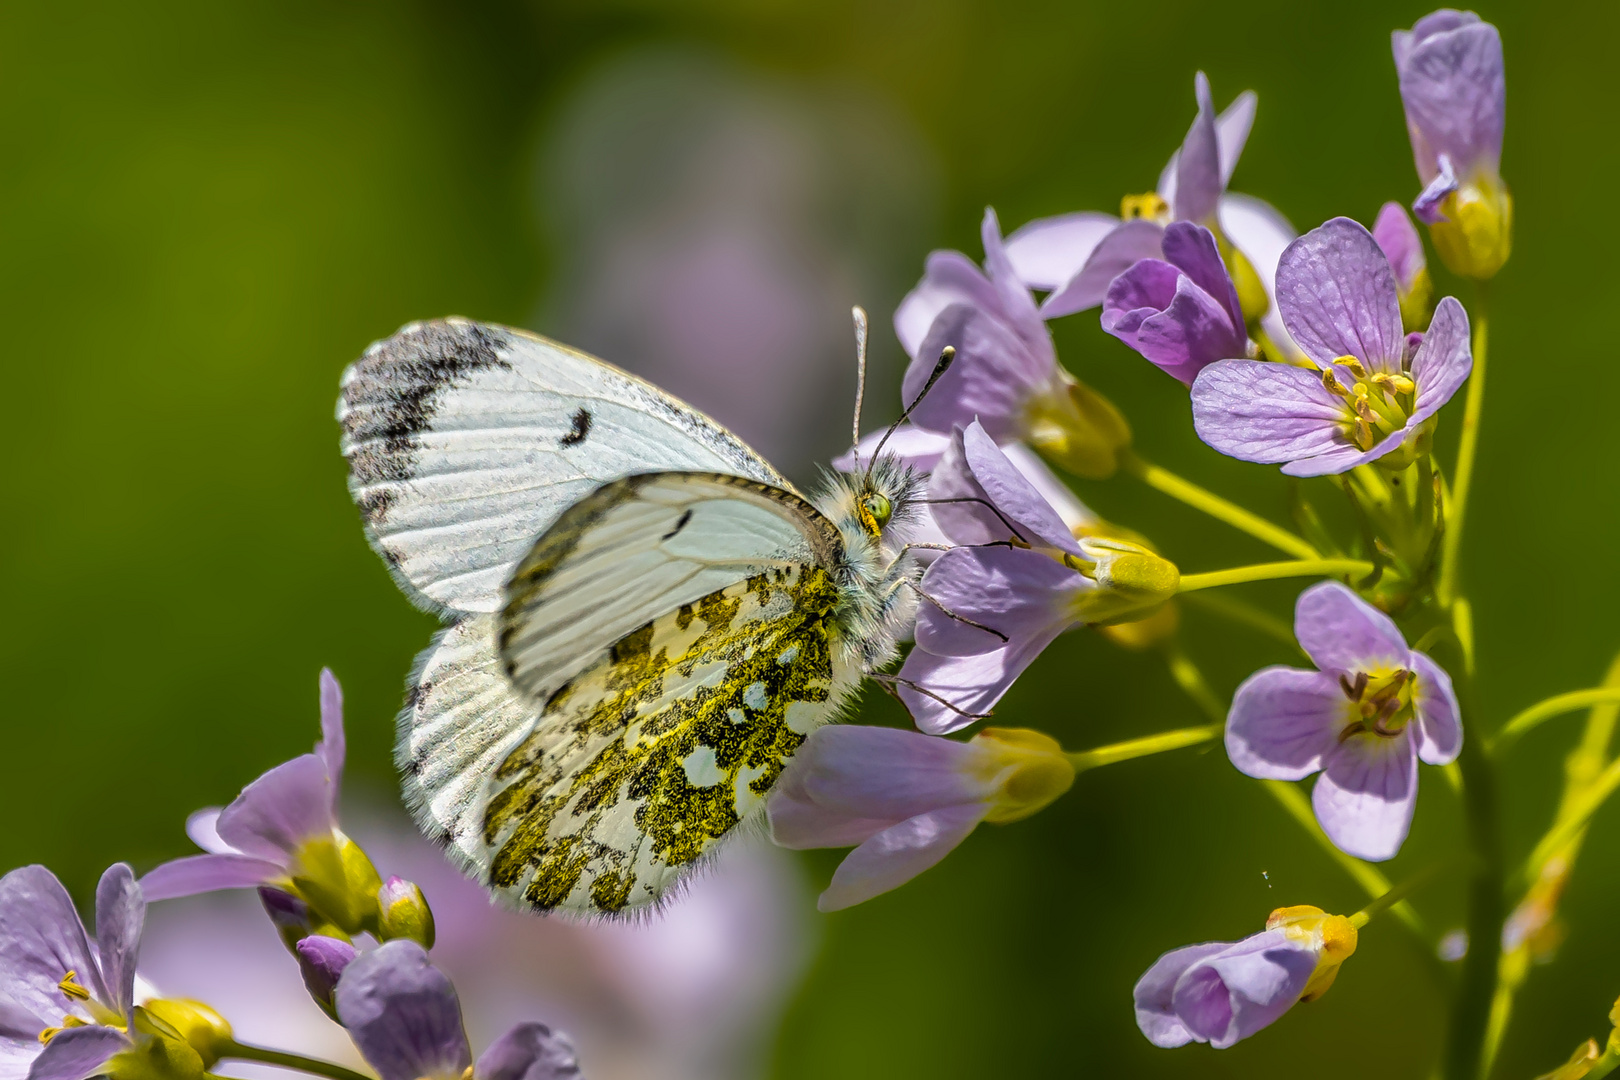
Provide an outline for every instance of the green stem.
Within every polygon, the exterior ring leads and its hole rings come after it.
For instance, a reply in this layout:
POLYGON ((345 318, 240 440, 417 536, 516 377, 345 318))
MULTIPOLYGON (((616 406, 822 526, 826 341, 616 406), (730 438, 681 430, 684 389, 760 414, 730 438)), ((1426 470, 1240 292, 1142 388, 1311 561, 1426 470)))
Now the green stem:
POLYGON ((1373 564, 1362 560, 1313 558, 1300 560, 1258 564, 1219 571, 1181 575, 1179 591, 1184 593, 1218 586, 1276 579, 1311 576, 1365 575, 1372 571, 1373 564))
POLYGON ((1288 554, 1304 559, 1317 558, 1320 554, 1314 547, 1297 535, 1194 484, 1159 466, 1146 461, 1130 449, 1119 452, 1118 458, 1121 469, 1157 490, 1252 536, 1288 554))
POLYGON ((1487 751, 1496 755, 1518 738, 1547 720, 1596 704, 1620 701, 1620 686, 1608 686, 1567 692, 1544 700, 1527 708, 1509 720, 1493 738, 1487 741, 1487 751))
POLYGON ((1526 877, 1533 877, 1545 861, 1562 846, 1579 834, 1591 817, 1620 785, 1620 758, 1616 758, 1577 798, 1571 800, 1560 820, 1540 841, 1527 861, 1523 872, 1526 877))
POLYGON ((1077 772, 1122 761, 1157 753, 1201 744, 1220 737, 1224 728, 1220 723, 1175 730, 1107 745, 1086 751, 1070 752, 1065 755, 1077 772))
POLYGON ((1481 283, 1474 313, 1473 363, 1465 406, 1451 503, 1446 508, 1446 530, 1443 538, 1438 600, 1442 606, 1448 606, 1456 593, 1459 569, 1458 556, 1463 533, 1474 468, 1485 385, 1488 329, 1487 298, 1485 286, 1481 283))
POLYGON ((1358 930, 1384 911, 1396 907, 1410 894, 1430 881, 1449 865, 1449 860, 1442 860, 1389 889, 1358 911, 1350 916, 1349 920, 1358 930))
POLYGON ((226 1046, 221 1053, 222 1057, 253 1061, 294 1069, 333 1080, 372 1080, 368 1076, 337 1064, 303 1056, 254 1046, 233 1041, 226 1046))

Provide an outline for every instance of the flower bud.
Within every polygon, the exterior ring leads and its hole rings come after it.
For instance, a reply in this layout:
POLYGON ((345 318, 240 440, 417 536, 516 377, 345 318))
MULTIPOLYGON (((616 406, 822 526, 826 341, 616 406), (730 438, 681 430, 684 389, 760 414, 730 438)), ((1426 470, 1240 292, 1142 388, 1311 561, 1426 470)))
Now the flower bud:
POLYGON ((335 989, 344 970, 357 954, 355 948, 345 941, 320 935, 313 935, 299 941, 294 950, 304 982, 313 1000, 336 1021, 337 1017, 334 1000, 335 989))
POLYGON ((309 841, 301 846, 291 869, 292 882, 299 896, 308 903, 314 916, 339 928, 347 935, 375 929, 378 915, 377 895, 382 883, 379 873, 360 846, 339 832, 332 837, 309 841))
POLYGON ((1307 904, 1276 909, 1267 919, 1267 930, 1282 930, 1291 941, 1316 949, 1318 956, 1316 967, 1303 988, 1299 1001, 1314 1001, 1329 989, 1336 978, 1340 965, 1356 950, 1358 939, 1357 930, 1347 917, 1327 914, 1321 909, 1307 904))
POLYGON ((1179 589, 1180 575, 1177 566, 1141 545, 1104 537, 1090 537, 1081 541, 1082 550, 1093 563, 1074 567, 1097 583, 1098 588, 1075 594, 1075 617, 1093 625, 1144 620, 1173 597, 1179 589))
POLYGON ((1499 271, 1510 255, 1512 238, 1512 199, 1505 183, 1489 176, 1481 176, 1446 196, 1439 209, 1442 219, 1430 225, 1430 234, 1439 255, 1448 268, 1458 275, 1483 280, 1491 278, 1499 271))
POLYGON ((166 1023, 157 1019, 143 1009, 137 1009, 134 1016, 136 1032, 140 1035, 132 1048, 115 1054, 97 1072, 109 1080, 203 1080, 207 1072, 199 1052, 166 1023))
POLYGON ((433 914, 423 893, 417 885, 397 876, 391 876, 380 888, 378 894, 379 920, 379 937, 384 940, 403 938, 415 941, 425 949, 432 949, 435 939, 435 926, 433 914))
POLYGON ((1130 426, 1118 409, 1106 398, 1059 368, 1052 386, 1045 392, 1031 398, 1027 407, 1024 425, 1028 443, 1046 457, 1079 476, 1090 479, 1106 479, 1117 470, 1117 452, 1131 444, 1130 426))
POLYGON ((189 999, 152 999, 139 1008, 163 1024, 196 1051, 205 1069, 211 1069, 235 1040, 231 1025, 216 1011, 204 1003, 189 999))
POLYGON ((983 820, 998 824, 1021 820, 1039 811, 1063 794, 1072 786, 1076 773, 1074 766, 1064 754, 1059 743, 1046 734, 1031 729, 1015 728, 985 728, 969 744, 992 751, 998 786, 994 806, 983 820))
POLYGON ((349 935, 314 911, 304 899, 285 890, 264 885, 257 890, 261 903, 287 949, 295 953, 298 941, 313 934, 318 934, 347 940, 349 935))

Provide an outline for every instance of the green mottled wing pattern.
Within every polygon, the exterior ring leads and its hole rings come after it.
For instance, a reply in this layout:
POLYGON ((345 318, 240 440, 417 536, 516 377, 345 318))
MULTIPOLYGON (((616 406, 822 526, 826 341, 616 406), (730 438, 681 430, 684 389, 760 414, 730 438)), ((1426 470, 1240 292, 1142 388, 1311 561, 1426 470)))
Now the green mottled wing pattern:
POLYGON ((510 752, 493 775, 483 821, 489 864, 486 884, 511 903, 547 910, 611 913, 656 902, 673 882, 759 807, 789 759, 811 730, 830 719, 857 676, 835 666, 830 617, 839 595, 826 569, 812 563, 771 568, 651 620, 615 643, 603 658, 555 691, 527 737, 510 752))

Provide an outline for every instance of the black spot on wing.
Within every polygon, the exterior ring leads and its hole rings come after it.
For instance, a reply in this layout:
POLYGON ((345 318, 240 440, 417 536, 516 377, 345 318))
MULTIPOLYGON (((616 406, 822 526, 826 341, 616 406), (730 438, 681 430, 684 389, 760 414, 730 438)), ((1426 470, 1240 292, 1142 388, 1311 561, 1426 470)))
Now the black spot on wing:
POLYGON ((592 415, 586 408, 582 407, 572 415, 572 430, 561 437, 559 441, 562 446, 573 446, 584 442, 590 430, 592 421, 592 415))
POLYGON ((689 508, 683 512, 683 513, 673 528, 668 532, 662 535, 661 541, 667 541, 671 539, 681 532, 690 521, 693 515, 693 510, 689 508))

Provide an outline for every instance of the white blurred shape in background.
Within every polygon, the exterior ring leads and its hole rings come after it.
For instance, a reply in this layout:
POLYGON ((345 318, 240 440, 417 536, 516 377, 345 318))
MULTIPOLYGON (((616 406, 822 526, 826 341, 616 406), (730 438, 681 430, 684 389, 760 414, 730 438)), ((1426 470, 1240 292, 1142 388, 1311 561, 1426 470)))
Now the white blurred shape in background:
POLYGON ((540 215, 554 248, 553 271, 537 327, 647 378, 712 414, 795 479, 812 476, 810 464, 845 450, 855 379, 850 307, 860 303, 873 315, 874 417, 887 419, 901 355, 887 327, 893 306, 913 280, 934 218, 933 174, 923 142, 904 118, 877 95, 844 87, 792 82, 749 74, 705 55, 661 50, 623 54, 589 72, 554 114, 541 148, 537 194, 540 215))
MULTIPOLYGON (((809 958, 814 922, 802 876, 792 856, 756 837, 734 843, 661 914, 633 922, 580 922, 501 911, 491 906, 481 888, 458 873, 401 818, 349 813, 344 820, 384 874, 404 876, 421 886, 435 912, 439 938, 431 956, 457 985, 475 1054, 518 1021, 540 1019, 574 1038, 587 1080, 748 1080, 763 1075, 776 1026, 809 958)), ((285 951, 251 890, 208 895, 152 905, 140 969, 165 996, 194 997, 212 1005, 231 1021, 242 1041, 317 1056, 366 1070, 343 1031, 309 1000, 293 958, 285 951)), ((293 1077, 271 1068, 232 1062, 217 1071, 240 1077, 293 1077)))

